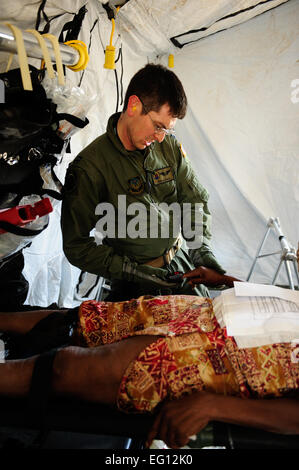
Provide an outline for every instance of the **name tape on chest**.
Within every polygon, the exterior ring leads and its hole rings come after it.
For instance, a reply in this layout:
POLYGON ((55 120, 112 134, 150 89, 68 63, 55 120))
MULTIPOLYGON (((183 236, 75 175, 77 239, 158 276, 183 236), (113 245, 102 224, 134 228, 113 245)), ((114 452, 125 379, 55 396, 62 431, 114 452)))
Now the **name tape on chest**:
POLYGON ((157 170, 156 169, 153 173, 153 183, 156 185, 170 181, 174 180, 174 175, 171 167, 167 167, 157 170))

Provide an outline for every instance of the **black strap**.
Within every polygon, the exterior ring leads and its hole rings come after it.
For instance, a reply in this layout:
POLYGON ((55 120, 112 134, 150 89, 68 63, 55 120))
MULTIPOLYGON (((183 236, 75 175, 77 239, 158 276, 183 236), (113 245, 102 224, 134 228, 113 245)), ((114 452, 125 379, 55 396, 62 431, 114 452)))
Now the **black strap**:
MULTIPOLYGON (((61 192, 50 189, 44 189, 43 191, 42 189, 42 194, 47 194, 58 200, 62 200, 63 197, 62 196, 61 192)), ((53 167, 55 165, 51 164, 51 176, 54 182, 60 191, 63 189, 63 185, 62 184, 55 173, 53 167)))
POLYGON ((45 425, 45 418, 48 401, 51 393, 52 373, 54 360, 58 349, 53 349, 38 356, 35 362, 32 377, 28 401, 28 412, 30 415, 30 421, 34 421, 39 426, 44 429, 45 425))
POLYGON ((89 121, 86 117, 84 121, 76 116, 66 113, 59 113, 55 116, 57 117, 59 121, 63 119, 67 120, 69 122, 75 126, 79 128, 84 128, 89 122, 89 121))
MULTIPOLYGON (((116 64, 120 58, 121 62, 121 68, 120 85, 120 106, 124 105, 123 104, 123 71, 124 73, 123 65, 123 61, 122 44, 121 47, 120 47, 117 59, 115 61, 116 64)), ((117 95, 118 93, 118 83, 117 85, 117 95)), ((118 95, 117 97, 117 103, 118 101, 118 95)), ((116 76, 116 81, 117 79, 117 74, 116 76)))
MULTIPOLYGON (((67 13, 68 12, 58 14, 49 19, 46 13, 45 12, 45 5, 47 0, 42 0, 38 10, 36 21, 35 30, 36 28, 37 32, 40 25, 41 19, 41 12, 46 23, 43 29, 44 30, 38 31, 43 34, 50 32, 50 23, 55 19, 60 17, 67 13)), ((56 66, 53 67, 56 68, 56 66)))
POLYGON ((40 27, 41 17, 41 12, 43 15, 44 19, 46 22, 46 24, 42 32, 43 33, 48 33, 50 28, 50 22, 48 17, 45 12, 44 7, 45 9, 46 0, 42 0, 38 10, 37 15, 35 28, 38 32, 39 25, 40 27))
POLYGON ((64 24, 64 25, 59 36, 59 42, 65 42, 71 40, 75 40, 78 38, 82 25, 82 23, 87 12, 86 5, 83 5, 80 9, 77 14, 75 14, 72 20, 64 24), (67 32, 65 39, 63 38, 63 34, 66 30, 67 32))
MULTIPOLYGON (((185 42, 181 42, 177 39, 186 36, 186 39, 189 34, 198 33, 196 32, 206 31, 217 23, 227 19, 241 14, 247 11, 258 8, 260 5, 268 3, 274 0, 265 0, 250 6, 249 7, 229 14, 217 20, 211 25, 197 29, 190 30, 170 38, 171 42, 178 48, 182 48, 187 45, 196 42, 205 38, 203 37, 185 42)), ((230 26, 225 26, 227 27, 217 30, 209 35, 216 34, 220 32, 230 28, 230 26)), ((277 6, 275 4, 271 8, 276 8, 277 6)), ((269 11, 270 8, 263 12, 269 11)), ((262 13, 257 13, 260 14, 262 13)))
MULTIPOLYGON (((92 34, 93 30, 98 22, 98 19, 96 19, 91 29, 90 30, 90 36, 88 48, 88 54, 90 54, 91 45, 92 39, 92 34)), ((82 83, 83 78, 85 73, 86 68, 85 68, 82 73, 78 85, 80 87, 82 83)), ((104 53, 104 50, 103 51, 104 53)))
POLYGON ((45 190, 41 190, 40 194, 43 195, 47 194, 48 195, 51 197, 55 198, 57 200, 62 200, 63 198, 62 194, 57 191, 50 189, 43 189, 45 190))
POLYGON ((34 230, 30 229, 21 227, 10 223, 5 221, 0 221, 0 229, 2 229, 6 231, 7 232, 22 236, 34 236, 39 234, 48 227, 48 222, 42 229, 34 230))

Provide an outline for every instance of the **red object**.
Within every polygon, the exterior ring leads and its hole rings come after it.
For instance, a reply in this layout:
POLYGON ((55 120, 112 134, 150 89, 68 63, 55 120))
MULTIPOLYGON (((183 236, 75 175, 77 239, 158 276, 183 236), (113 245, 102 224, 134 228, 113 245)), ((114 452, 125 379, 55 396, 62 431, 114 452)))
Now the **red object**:
MULTIPOLYGON (((33 221, 38 217, 48 214, 53 211, 53 208, 49 198, 45 198, 32 205, 29 204, 21 206, 17 206, 12 208, 0 210, 0 221, 7 222, 14 225, 22 227, 29 223, 33 221)), ((0 233, 4 233, 6 231, 0 228, 0 233)))
POLYGON ((154 299, 153 298, 152 303, 159 305, 161 305, 168 304, 168 300, 167 299, 165 300, 158 299, 154 299))

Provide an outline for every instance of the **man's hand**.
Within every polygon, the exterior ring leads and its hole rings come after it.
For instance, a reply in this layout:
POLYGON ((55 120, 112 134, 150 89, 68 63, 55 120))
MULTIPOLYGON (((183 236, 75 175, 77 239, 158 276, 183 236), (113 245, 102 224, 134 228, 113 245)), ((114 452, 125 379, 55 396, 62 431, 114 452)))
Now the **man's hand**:
POLYGON ((188 442, 191 436, 201 431, 210 422, 209 411, 212 406, 212 402, 214 395, 203 392, 198 392, 178 400, 170 401, 163 404, 148 435, 147 442, 148 448, 154 439, 159 439, 165 442, 168 447, 173 448, 179 448, 185 446, 188 442))
POLYGON ((197 268, 184 274, 183 278, 187 278, 189 283, 193 288, 197 284, 203 284, 207 286, 216 286, 225 284, 225 275, 219 273, 213 269, 204 267, 205 266, 201 266, 197 268))
POLYGON ((172 282, 168 280, 169 272, 165 269, 159 268, 155 268, 148 265, 143 264, 139 264, 132 262, 127 258, 125 258, 123 264, 123 275, 125 279, 132 282, 147 283, 153 284, 159 287, 175 287, 177 284, 177 282, 172 282))
POLYGON ((226 285, 229 287, 233 287, 233 281, 240 281, 239 279, 229 276, 221 274, 213 269, 201 266, 195 269, 184 274, 183 278, 188 279, 188 283, 193 287, 197 284, 203 284, 209 287, 213 287, 222 285, 226 285))
POLYGON ((227 396, 205 392, 198 392, 189 396, 176 400, 164 403, 161 408, 148 435, 147 446, 151 445, 153 439, 162 439, 170 448, 177 448, 182 447, 188 443, 190 436, 199 432, 211 421, 217 421, 265 430, 272 433, 299 435, 299 412, 298 399, 280 398, 275 398, 266 400, 256 399, 248 399, 232 396, 227 396))

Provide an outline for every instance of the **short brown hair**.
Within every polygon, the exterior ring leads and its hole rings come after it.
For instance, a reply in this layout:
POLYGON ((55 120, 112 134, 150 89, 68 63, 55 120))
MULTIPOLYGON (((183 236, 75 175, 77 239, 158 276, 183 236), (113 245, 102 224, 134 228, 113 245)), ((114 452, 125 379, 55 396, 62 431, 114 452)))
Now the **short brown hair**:
POLYGON ((148 64, 136 73, 132 78, 127 89, 124 104, 124 111, 126 110, 130 96, 135 95, 139 97, 146 107, 147 112, 152 110, 158 112, 162 105, 167 104, 169 105, 172 116, 181 119, 185 116, 187 108, 187 99, 181 82, 174 72, 159 64, 148 64))

